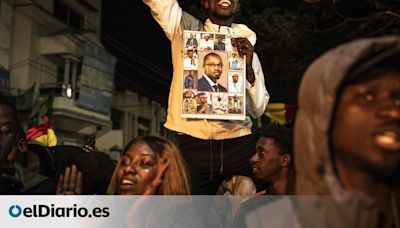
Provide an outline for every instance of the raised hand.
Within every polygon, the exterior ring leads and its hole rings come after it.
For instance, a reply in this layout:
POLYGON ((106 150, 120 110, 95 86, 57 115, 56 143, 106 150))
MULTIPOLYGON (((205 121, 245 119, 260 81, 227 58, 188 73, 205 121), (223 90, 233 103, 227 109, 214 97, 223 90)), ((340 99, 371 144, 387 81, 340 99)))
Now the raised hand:
POLYGON ((98 147, 94 146, 86 145, 84 145, 82 149, 86 152, 97 152, 99 151, 98 147))
POLYGON ((252 66, 252 61, 253 57, 254 49, 253 45, 249 42, 247 38, 234 38, 236 41, 237 49, 240 56, 242 57, 246 56, 246 79, 252 84, 254 84, 255 78, 254 72, 252 66))
POLYGON ((76 165, 72 165, 71 168, 67 167, 64 172, 64 175, 60 175, 57 185, 56 192, 57 195, 78 195, 82 193, 82 173, 78 171, 76 165))
POLYGON ((157 173, 155 178, 150 185, 143 194, 144 195, 153 195, 157 194, 157 191, 162 182, 164 175, 166 171, 169 166, 169 159, 164 156, 157 155, 157 173))

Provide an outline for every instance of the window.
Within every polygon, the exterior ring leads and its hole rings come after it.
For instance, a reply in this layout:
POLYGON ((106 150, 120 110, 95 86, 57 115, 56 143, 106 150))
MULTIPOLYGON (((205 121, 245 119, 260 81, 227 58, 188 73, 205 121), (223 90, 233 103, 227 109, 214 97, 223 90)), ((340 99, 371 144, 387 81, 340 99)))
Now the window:
POLYGON ((142 136, 147 135, 150 133, 151 125, 151 120, 142 117, 138 117, 137 121, 138 125, 138 136, 142 136))
POLYGON ((53 11, 55 17, 64 22, 68 25, 78 29, 82 29, 83 27, 83 20, 82 15, 76 12, 68 6, 63 3, 59 0, 55 0, 54 3, 54 7, 53 11))

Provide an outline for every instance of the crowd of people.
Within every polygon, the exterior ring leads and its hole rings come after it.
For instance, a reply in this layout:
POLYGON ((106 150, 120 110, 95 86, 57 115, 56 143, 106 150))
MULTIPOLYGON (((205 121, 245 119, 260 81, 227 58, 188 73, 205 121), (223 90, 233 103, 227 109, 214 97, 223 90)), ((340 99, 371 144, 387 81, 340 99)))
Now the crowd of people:
MULTIPOLYGON (((209 18, 203 23, 181 9, 176 0, 142 0, 149 6, 154 18, 161 26, 171 42, 175 69, 170 91, 168 113, 165 127, 177 133, 178 138, 175 143, 158 136, 143 136, 133 139, 126 146, 119 161, 115 162, 101 152, 87 152, 81 148, 66 146, 48 147, 27 142, 24 131, 19 124, 14 98, 4 95, 0 96, 0 174, 0 192, 4 194, 108 194, 131 195, 204 195, 226 194, 247 196, 239 205, 235 205, 235 212, 228 224, 252 227, 265 227, 271 221, 263 217, 272 205, 282 204, 296 212, 296 223, 304 227, 324 227, 328 224, 333 227, 400 227, 400 37, 396 36, 362 39, 343 44, 325 53, 310 65, 303 76, 298 97, 299 104, 294 129, 283 126, 265 126, 256 134, 252 133, 250 116, 258 119, 264 112, 269 99, 260 62, 254 50, 256 40, 255 33, 244 25, 233 23, 234 16, 240 11, 240 0, 203 0, 202 5, 209 18), (182 66, 183 40, 183 30, 215 32, 239 35, 244 38, 236 38, 238 54, 245 58, 246 74, 242 82, 246 84, 246 102, 248 117, 245 121, 210 120, 202 119, 188 120, 180 116, 180 103, 182 91, 183 72, 176 66, 182 66), (261 195, 299 195, 332 196, 328 198, 309 199, 305 202, 297 198, 286 201, 275 200, 259 201, 261 195)), ((283 210, 279 224, 289 226, 293 222, 283 210)), ((189 45, 197 45, 197 41, 192 37, 189 45)), ((275 207, 272 214, 279 212, 279 207, 275 207)), ((238 76, 232 75, 235 83, 238 76)), ((189 58, 193 52, 188 51, 189 58)))

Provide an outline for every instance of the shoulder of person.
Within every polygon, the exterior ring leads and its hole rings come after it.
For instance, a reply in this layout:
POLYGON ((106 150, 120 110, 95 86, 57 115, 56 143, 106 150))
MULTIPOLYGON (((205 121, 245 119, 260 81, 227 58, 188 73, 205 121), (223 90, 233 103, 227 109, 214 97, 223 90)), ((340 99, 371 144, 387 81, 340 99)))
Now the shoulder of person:
POLYGON ((204 30, 202 22, 198 19, 190 14, 184 11, 182 11, 182 23, 184 30, 201 31, 203 31, 204 30))

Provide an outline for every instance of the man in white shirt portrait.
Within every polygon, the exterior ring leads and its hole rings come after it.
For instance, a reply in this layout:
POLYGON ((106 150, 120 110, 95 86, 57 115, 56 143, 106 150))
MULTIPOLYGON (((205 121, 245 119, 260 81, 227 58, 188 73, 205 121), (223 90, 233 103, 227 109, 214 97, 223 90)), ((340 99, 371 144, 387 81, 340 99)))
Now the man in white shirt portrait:
POLYGON ((192 69, 196 69, 198 65, 198 60, 194 55, 194 50, 192 49, 188 49, 187 52, 187 54, 185 58, 184 59, 184 67, 187 68, 192 69))
POLYGON ((240 77, 238 73, 233 73, 230 78, 229 80, 228 87, 229 92, 236 93, 242 93, 243 90, 242 77, 240 77))
POLYGON ((211 39, 210 38, 210 34, 204 34, 203 38, 200 41, 199 49, 202 50, 213 50, 214 45, 214 41, 211 39))

